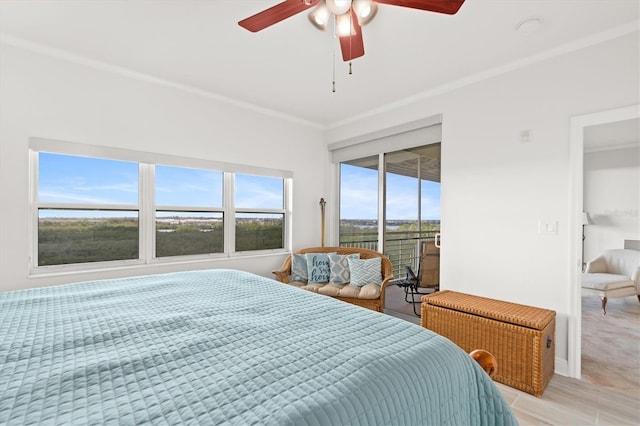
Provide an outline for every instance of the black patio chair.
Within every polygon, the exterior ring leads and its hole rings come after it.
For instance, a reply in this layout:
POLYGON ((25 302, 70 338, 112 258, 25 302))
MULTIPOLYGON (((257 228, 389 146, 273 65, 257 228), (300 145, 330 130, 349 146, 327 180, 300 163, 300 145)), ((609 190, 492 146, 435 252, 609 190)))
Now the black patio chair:
POLYGON ((410 266, 405 266, 406 274, 406 278, 402 279, 394 280, 393 283, 400 287, 404 289, 405 295, 405 301, 408 303, 412 303, 415 316, 420 316, 420 314, 416 309, 416 304, 422 303, 420 299, 416 301, 415 298, 416 295, 420 296, 432 293, 430 292, 419 292, 420 284, 420 277, 416 275, 413 271, 410 266), (409 300, 409 295, 411 296, 411 300, 409 300))

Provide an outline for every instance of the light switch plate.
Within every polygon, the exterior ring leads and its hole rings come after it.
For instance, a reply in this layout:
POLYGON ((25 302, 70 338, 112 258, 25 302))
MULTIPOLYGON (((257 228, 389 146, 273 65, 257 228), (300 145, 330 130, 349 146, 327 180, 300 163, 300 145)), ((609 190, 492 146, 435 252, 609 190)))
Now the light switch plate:
POLYGON ((558 221, 539 220, 538 225, 538 233, 542 235, 557 235, 558 231, 558 221))

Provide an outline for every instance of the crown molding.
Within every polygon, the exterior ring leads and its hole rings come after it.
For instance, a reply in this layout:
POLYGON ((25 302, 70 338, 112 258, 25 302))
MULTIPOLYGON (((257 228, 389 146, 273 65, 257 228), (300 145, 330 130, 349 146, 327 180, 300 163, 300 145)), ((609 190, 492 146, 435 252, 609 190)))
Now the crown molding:
POLYGON ((25 50, 74 63, 83 66, 166 87, 210 99, 269 116, 322 130, 324 126, 301 118, 246 102, 238 100, 192 86, 160 78, 124 67, 93 59, 56 48, 9 35, 4 33, 0 33, 0 43, 8 46, 21 48, 25 50))
POLYGON ((228 97, 192 86, 156 77, 152 75, 71 53, 65 50, 33 42, 0 32, 0 44, 16 47, 78 64, 84 66, 171 88, 228 104, 265 115, 314 128, 320 130, 330 130, 381 114, 393 111, 420 101, 446 93, 522 68, 559 56, 631 34, 640 30, 640 20, 635 20, 624 24, 525 58, 456 80, 386 105, 325 126, 321 124, 307 120, 278 111, 228 97))
POLYGON ((630 22, 596 34, 561 45, 549 50, 503 65, 453 81, 386 105, 340 121, 327 126, 327 130, 339 127, 384 113, 392 111, 415 103, 419 101, 440 95, 519 69, 559 56, 631 34, 640 30, 640 20, 635 20, 630 22))

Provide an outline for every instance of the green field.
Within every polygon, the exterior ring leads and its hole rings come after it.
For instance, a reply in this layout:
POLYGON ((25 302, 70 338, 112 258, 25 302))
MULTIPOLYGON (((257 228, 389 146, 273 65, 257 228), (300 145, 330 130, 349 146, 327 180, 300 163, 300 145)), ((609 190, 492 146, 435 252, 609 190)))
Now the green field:
MULTIPOLYGON (((139 224, 137 218, 44 218, 39 220, 38 239, 38 265, 42 266, 120 260, 138 259, 140 255, 139 248, 139 224)), ((165 218, 156 223, 156 257, 162 257, 216 253, 222 253, 224 249, 222 220, 207 218, 165 218)), ((283 248, 283 219, 239 219, 236 223, 236 244, 235 251, 245 251, 283 248)), ((377 242, 377 228, 347 221, 340 225, 340 244, 370 242, 377 242)), ((418 238, 417 223, 407 222, 387 231, 387 237, 400 240, 408 240, 418 238)), ((422 234, 439 230, 438 224, 424 222, 422 226, 422 234)))
MULTIPOLYGON (((134 259, 139 259, 139 225, 137 219, 127 218, 107 218, 87 219, 52 218, 40 219, 38 231, 38 266, 134 259)), ((223 252, 223 222, 208 219, 192 220, 187 223, 181 223, 177 217, 174 223, 158 222, 156 232, 156 257, 162 257, 223 252)), ((242 251, 283 248, 283 220, 257 219, 236 222, 236 251, 242 251)))

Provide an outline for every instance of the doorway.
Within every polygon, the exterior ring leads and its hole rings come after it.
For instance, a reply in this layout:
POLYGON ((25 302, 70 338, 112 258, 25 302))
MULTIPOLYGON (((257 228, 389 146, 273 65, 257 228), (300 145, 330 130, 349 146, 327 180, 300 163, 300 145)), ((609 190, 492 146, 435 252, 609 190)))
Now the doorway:
POLYGON ((586 130, 591 127, 640 118, 640 104, 591 114, 573 117, 571 121, 570 147, 571 183, 571 218, 570 222, 571 236, 570 244, 572 261, 570 265, 570 288, 571 292, 570 305, 568 356, 568 376, 580 379, 582 375, 582 302, 580 282, 583 260, 582 250, 584 198, 584 155, 586 130))

